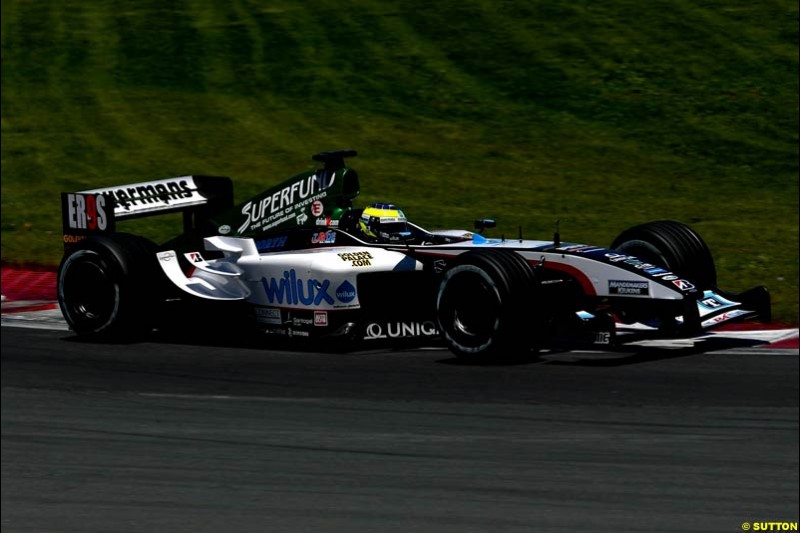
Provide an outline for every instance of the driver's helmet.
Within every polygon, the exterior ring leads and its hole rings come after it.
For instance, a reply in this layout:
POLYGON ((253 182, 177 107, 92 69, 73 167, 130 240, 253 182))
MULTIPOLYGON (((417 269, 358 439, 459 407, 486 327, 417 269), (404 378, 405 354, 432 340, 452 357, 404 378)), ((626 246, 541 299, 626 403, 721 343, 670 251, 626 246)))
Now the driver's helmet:
POLYGON ((409 234, 407 220, 403 212, 393 204, 383 203, 375 203, 364 209, 359 220, 359 227, 362 233, 370 239, 380 242, 389 242, 401 240, 402 237, 409 234))

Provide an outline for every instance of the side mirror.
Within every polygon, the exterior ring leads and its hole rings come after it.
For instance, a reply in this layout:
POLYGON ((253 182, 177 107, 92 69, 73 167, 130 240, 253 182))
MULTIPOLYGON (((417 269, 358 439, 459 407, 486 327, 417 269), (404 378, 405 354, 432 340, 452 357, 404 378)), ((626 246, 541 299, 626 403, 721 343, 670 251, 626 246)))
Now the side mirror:
POLYGON ((474 220, 474 228, 481 232, 487 228, 491 229, 496 227, 496 220, 492 219, 485 218, 485 219, 474 220))
MULTIPOLYGON (((397 232, 389 233, 388 236, 389 241, 394 242, 401 242, 407 244, 414 240, 415 237, 412 232, 406 231, 401 232, 397 232)), ((388 234, 382 234, 384 236, 388 234)))

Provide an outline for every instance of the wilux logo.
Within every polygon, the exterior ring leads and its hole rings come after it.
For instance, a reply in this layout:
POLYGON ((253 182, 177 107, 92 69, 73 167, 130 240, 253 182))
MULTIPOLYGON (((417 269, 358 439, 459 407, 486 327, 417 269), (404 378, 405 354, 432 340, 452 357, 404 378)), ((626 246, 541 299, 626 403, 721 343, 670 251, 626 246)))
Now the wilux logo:
POLYGON ((302 279, 297 276, 296 270, 284 271, 282 278, 270 278, 262 277, 261 281, 268 299, 270 303, 293 305, 315 306, 320 305, 324 302, 330 305, 335 303, 333 298, 328 292, 330 285, 330 280, 302 279))

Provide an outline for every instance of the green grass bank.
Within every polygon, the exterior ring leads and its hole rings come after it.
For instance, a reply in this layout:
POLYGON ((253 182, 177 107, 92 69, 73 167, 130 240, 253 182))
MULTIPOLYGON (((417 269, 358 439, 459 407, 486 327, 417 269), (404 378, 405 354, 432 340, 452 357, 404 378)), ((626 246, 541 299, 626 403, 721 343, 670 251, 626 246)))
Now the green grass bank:
MULTIPOLYGON (((471 0, 432 2, 322 1, 31 1, 4 0, 2 14, 2 261, 57 264, 61 254, 59 192, 191 174, 231 175, 238 202, 291 174, 313 167, 312 152, 352 147, 361 153, 351 164, 362 176, 361 204, 379 200, 397 202, 413 220, 430 227, 469 227, 474 217, 497 217, 497 234, 515 235, 520 224, 528 237, 548 237, 559 218, 564 240, 608 245, 626 226, 666 217, 689 223, 705 237, 717 259, 721 287, 736 291, 761 283, 771 288, 777 320, 798 323, 798 4, 794 1, 587 1, 471 0)), ((136 222, 134 228, 164 239, 177 227, 174 217, 136 222)))

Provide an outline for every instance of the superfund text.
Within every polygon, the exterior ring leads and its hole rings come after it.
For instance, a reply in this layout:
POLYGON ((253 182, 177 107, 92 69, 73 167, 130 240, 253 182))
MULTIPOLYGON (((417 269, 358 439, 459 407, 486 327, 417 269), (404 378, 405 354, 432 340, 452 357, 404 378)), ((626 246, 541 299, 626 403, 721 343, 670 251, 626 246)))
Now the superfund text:
POLYGON ((241 213, 246 217, 245 221, 238 230, 240 233, 263 218, 273 214, 283 209, 307 198, 316 192, 320 190, 319 183, 316 175, 312 175, 299 181, 297 181, 256 202, 250 201, 243 206, 241 213))

